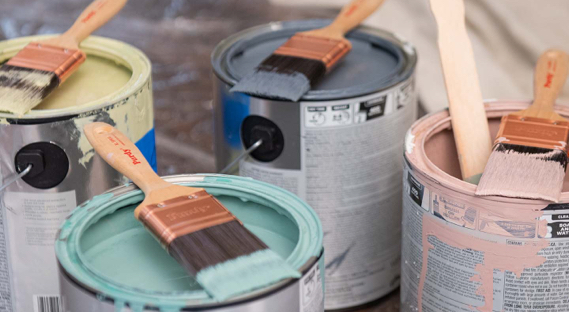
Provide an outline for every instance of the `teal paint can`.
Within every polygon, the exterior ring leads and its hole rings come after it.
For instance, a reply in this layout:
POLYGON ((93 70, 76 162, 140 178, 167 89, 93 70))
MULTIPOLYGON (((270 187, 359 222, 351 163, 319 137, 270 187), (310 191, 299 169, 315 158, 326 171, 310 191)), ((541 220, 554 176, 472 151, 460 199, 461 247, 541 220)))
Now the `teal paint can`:
POLYGON ((284 312, 324 312, 324 269, 322 240, 323 234, 320 222, 315 212, 305 203, 290 192, 271 185, 248 178, 219 175, 178 175, 164 178, 169 182, 204 188, 217 198, 243 222, 246 227, 254 233, 302 274, 301 279, 290 279, 223 302, 216 302, 164 251, 160 245, 133 215, 133 211, 143 199, 143 193, 133 185, 126 185, 113 189, 86 202, 74 210, 62 225, 58 233, 55 248, 60 270, 60 283, 64 312, 104 312, 108 311, 135 312, 159 311, 163 312, 186 311, 242 312, 259 311, 284 312))

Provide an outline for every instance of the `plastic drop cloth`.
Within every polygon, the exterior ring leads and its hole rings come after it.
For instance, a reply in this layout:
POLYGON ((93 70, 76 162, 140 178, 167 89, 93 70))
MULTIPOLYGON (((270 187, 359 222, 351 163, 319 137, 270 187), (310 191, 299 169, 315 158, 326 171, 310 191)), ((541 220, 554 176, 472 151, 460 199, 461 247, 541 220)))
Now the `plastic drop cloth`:
MULTIPOLYGON (((541 53, 550 48, 558 48, 569 52, 569 37, 567 33, 567 17, 569 13, 569 2, 564 0, 530 1, 508 0, 464 0, 466 8, 466 21, 475 54, 483 97, 489 99, 533 99, 533 71, 536 62, 541 53)), ((438 111, 448 106, 437 43, 437 30, 435 21, 430 10, 429 0, 387 0, 382 7, 364 23, 386 29, 401 35, 417 47, 419 58, 417 73, 417 82, 422 106, 429 112, 438 111)), ((349 0, 270 0, 273 4, 295 6, 339 8, 349 0)), ((569 82, 558 100, 569 105, 569 82)))

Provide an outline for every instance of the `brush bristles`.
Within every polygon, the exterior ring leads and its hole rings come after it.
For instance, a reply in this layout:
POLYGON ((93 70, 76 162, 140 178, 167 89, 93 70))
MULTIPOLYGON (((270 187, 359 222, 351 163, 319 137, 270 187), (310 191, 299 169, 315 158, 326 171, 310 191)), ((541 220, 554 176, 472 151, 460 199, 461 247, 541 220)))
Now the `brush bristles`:
POLYGON ((494 195, 545 200, 558 202, 561 192, 568 160, 566 152, 558 149, 549 149, 516 145, 502 143, 495 146, 491 154, 479 184, 476 190, 476 195, 494 195))
POLYGON ((270 249, 264 249, 250 254, 233 259, 205 269, 201 271, 197 274, 196 279, 213 297, 219 301, 223 301, 229 298, 240 294, 249 293, 254 290, 273 285, 278 282, 290 278, 299 278, 301 275, 298 271, 289 266, 280 256, 270 249))
POLYGON ((237 221, 231 221, 219 225, 203 229, 177 238, 172 241, 168 247, 168 251, 181 265, 194 274, 208 267, 221 263, 268 248, 263 242, 237 221))
POLYGON ((288 265, 282 258, 269 248, 258 238, 237 221, 231 221, 222 224, 197 231, 174 239, 168 247, 168 252, 188 271, 193 274, 200 285, 211 295, 219 301, 260 288, 268 286, 288 278, 300 278, 299 272, 288 265))
POLYGON ((0 111, 8 112, 18 115, 23 115, 38 104, 57 87, 59 83, 59 79, 55 73, 41 70, 37 70, 7 65, 0 66, 0 111))
POLYGON ((231 90, 233 92, 239 92, 251 94, 264 97, 297 101, 314 85, 326 74, 326 66, 322 61, 297 57, 278 55, 273 54, 266 59, 250 74, 241 79, 231 90))

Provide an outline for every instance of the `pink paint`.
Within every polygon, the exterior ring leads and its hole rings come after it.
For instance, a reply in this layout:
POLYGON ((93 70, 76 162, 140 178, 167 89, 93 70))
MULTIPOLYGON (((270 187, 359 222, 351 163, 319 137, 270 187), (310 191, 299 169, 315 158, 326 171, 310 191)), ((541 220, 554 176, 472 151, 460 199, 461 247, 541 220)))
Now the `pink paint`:
MULTIPOLYGON (((474 265, 475 273, 468 280, 478 283, 476 293, 484 298, 484 305, 477 307, 469 306, 474 311, 489 312, 493 311, 494 270, 513 273, 519 280, 524 270, 541 266, 547 260, 538 254, 551 243, 548 239, 539 239, 547 234, 547 220, 540 220, 544 208, 550 203, 545 201, 493 196, 479 197, 474 195, 476 186, 460 180, 460 169, 450 126, 449 112, 445 111, 427 116, 415 123, 409 133, 414 148, 405 154, 414 177, 430 192, 430 212, 417 211, 422 212, 422 265, 418 285, 417 303, 419 311, 423 311, 423 292, 426 283, 431 283, 427 280, 429 254, 436 249, 428 240, 433 236, 446 245, 464 250, 468 249, 484 253, 483 262, 474 265), (524 241, 526 245, 507 244, 503 241, 491 241, 480 238, 493 236, 502 239, 510 237, 512 242, 524 241), (435 217, 434 212, 441 215, 445 220, 435 217)), ((530 102, 501 101, 487 104, 486 108, 492 135, 496 134, 503 115, 525 108, 530 102)), ((569 203, 569 176, 566 176, 560 202, 569 203)), ((564 116, 569 116, 569 107, 558 107, 558 113, 564 116)), ((410 307, 414 310, 414 304, 409 301, 410 307)), ((446 273, 436 272, 442 275, 446 273)))
MULTIPOLYGON (((545 262, 545 258, 537 255, 539 251, 549 246, 548 240, 544 239, 538 239, 527 245, 521 246, 486 241, 470 235, 457 231, 447 224, 442 220, 438 220, 431 215, 424 214, 422 219, 423 225, 423 262, 419 286, 418 303, 419 311, 422 312, 422 296, 427 273, 428 257, 429 251, 435 247, 428 242, 428 237, 432 235, 436 237, 443 242, 455 248, 476 250, 484 253, 484 263, 476 265, 476 270, 478 274, 471 277, 471 281, 480 282, 481 286, 478 289, 477 293, 485 298, 485 304, 477 309, 482 312, 492 312, 493 302, 493 270, 513 272, 519 279, 524 269, 539 266, 545 262)), ((536 214, 529 214, 532 218, 536 214)))

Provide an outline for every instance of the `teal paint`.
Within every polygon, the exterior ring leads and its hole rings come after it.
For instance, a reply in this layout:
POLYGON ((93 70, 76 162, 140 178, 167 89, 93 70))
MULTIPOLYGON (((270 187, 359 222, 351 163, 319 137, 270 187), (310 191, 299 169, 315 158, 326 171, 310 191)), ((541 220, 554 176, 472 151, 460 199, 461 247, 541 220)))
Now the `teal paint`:
POLYGON ((300 278, 302 274, 287 266, 282 264, 282 257, 273 251, 265 249, 212 266, 198 272, 196 279, 200 285, 205 285, 208 290, 215 294, 216 299, 221 301, 241 293, 243 288, 250 290, 256 288, 269 286, 281 280, 291 277, 300 278), (252 266, 262 278, 257 277, 249 271, 252 266))
MULTIPOLYGON (((133 209, 143 200, 143 194, 137 189, 124 193, 124 186, 111 193, 98 196, 75 210, 62 226, 56 242, 56 252, 59 262, 66 272, 83 285, 96 290, 104 297, 115 301, 115 310, 119 311, 127 303, 136 312, 145 305, 157 306, 162 311, 177 311, 186 306, 197 306, 215 301, 206 294, 194 279, 186 274, 182 267, 165 252, 158 243, 133 216, 133 209)), ((322 231, 320 223, 314 211, 294 195, 279 188, 247 178, 212 175, 185 176, 186 185, 204 187, 209 193, 214 195, 240 219, 244 222, 245 226, 258 236, 293 268, 299 269, 314 257, 318 257, 322 251, 322 231)))
POLYGON ((122 312, 124 307, 125 307, 125 303, 124 301, 116 300, 115 301, 115 312, 122 312))

